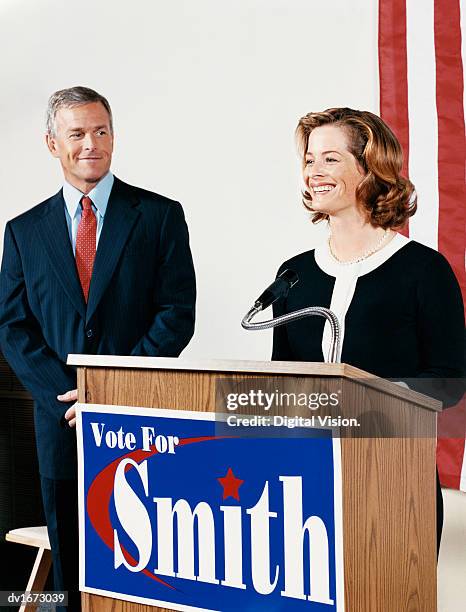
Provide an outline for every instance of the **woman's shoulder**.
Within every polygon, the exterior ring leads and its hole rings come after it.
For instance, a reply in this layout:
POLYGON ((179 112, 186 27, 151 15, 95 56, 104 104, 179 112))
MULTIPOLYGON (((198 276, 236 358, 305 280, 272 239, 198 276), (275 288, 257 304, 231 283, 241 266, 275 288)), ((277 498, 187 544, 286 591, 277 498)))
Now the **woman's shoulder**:
POLYGON ((308 265, 310 261, 315 261, 315 249, 311 249, 306 251, 299 253, 286 260, 281 266, 282 267, 289 265, 297 265, 299 266, 304 265, 308 265))
POLYGON ((397 254, 399 258, 393 271, 415 283, 420 296, 427 296, 427 299, 433 303, 448 296, 450 301, 456 301, 463 311, 461 291, 458 280, 452 267, 446 257, 434 249, 411 239, 397 254))
POLYGON ((405 246, 396 253, 397 257, 395 258, 402 267, 408 266, 412 270, 416 270, 420 273, 427 273, 433 269, 447 272, 451 271, 451 267, 444 255, 432 248, 414 240, 410 240, 405 246))
POLYGON ((311 249, 298 254, 288 259, 281 264, 279 268, 278 273, 280 273, 287 269, 293 270, 299 273, 299 272, 304 270, 308 271, 313 269, 316 265, 315 260, 315 249, 311 249))

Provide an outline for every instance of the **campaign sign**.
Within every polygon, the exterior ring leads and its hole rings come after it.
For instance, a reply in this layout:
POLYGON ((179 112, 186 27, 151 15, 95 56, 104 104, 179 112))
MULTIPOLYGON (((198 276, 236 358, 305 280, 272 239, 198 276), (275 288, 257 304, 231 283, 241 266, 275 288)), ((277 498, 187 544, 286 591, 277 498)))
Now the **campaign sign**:
POLYGON ((232 429, 232 436, 216 436, 214 415, 194 412, 93 405, 81 405, 78 410, 79 489, 80 495, 80 588, 84 591, 176 610, 267 611, 292 610, 314 612, 344 609, 343 581, 340 448, 329 432, 321 432, 318 437, 300 436, 298 432, 280 431, 262 438, 241 437, 232 429))

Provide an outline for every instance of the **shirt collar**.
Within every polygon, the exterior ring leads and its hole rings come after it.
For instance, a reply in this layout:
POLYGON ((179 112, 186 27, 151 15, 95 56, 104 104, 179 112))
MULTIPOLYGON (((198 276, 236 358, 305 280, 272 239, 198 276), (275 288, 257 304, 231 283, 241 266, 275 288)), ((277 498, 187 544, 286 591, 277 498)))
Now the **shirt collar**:
MULTIPOLYGON (((109 171, 87 195, 92 201, 100 216, 104 217, 105 215, 111 190, 114 182, 114 175, 109 171)), ((77 213, 80 202, 84 194, 76 188, 66 181, 65 180, 63 187, 63 195, 66 207, 71 219, 73 219, 77 213)))

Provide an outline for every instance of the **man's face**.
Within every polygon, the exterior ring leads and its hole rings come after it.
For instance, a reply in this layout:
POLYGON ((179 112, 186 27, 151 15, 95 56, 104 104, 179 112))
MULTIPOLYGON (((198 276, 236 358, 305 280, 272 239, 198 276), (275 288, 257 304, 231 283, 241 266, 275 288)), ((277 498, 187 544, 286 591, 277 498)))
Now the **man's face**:
POLYGON ((110 120, 107 110, 99 101, 67 108, 63 107, 58 110, 55 117, 55 128, 54 135, 47 134, 46 139, 48 147, 53 156, 60 159, 65 179, 84 194, 88 193, 107 173, 110 167, 113 148, 113 136, 110 129, 110 120))

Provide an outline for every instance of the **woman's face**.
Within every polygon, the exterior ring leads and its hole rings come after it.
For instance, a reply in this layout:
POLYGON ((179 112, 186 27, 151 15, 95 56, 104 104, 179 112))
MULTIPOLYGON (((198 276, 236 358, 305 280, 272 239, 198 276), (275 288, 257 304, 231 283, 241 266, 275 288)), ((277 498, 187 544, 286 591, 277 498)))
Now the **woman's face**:
POLYGON ((305 167, 303 173, 305 184, 312 198, 312 207, 314 211, 324 213, 330 216, 340 216, 351 209, 358 210, 358 205, 356 199, 356 188, 364 176, 364 172, 354 156, 348 151, 348 138, 345 131, 340 127, 332 125, 324 125, 314 129, 309 136, 307 151, 305 157, 305 167))

